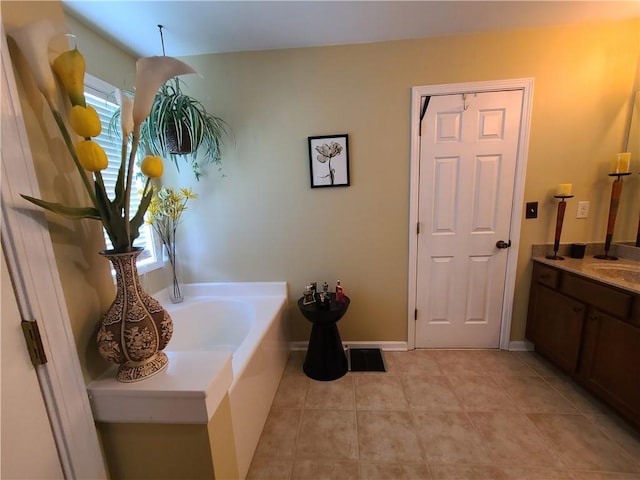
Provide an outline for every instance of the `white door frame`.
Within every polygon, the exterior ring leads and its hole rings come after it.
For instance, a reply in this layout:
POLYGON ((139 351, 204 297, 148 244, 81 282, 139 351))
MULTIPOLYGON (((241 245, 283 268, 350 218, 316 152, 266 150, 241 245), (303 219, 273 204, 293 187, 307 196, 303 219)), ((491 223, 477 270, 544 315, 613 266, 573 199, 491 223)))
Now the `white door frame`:
MULTIPOLYGON (((1 209, 2 215, 1 242, 22 320, 37 320, 47 360, 46 364, 35 367, 36 372, 48 414, 65 479, 99 479, 108 478, 70 324, 68 313, 44 213, 32 207, 26 207, 20 193, 40 197, 32 156, 24 122, 17 87, 3 26, 0 32, 2 42, 1 139, 1 209)), ((12 288, 3 284, 3 288, 12 288)))
POLYGON ((508 250, 504 296, 502 312, 500 338, 500 349, 509 350, 512 312, 522 216, 529 137, 534 78, 529 78, 515 79, 412 87, 411 116, 410 201, 409 242, 408 315, 408 349, 414 349, 416 324, 415 315, 417 299, 417 267, 419 207, 420 133, 421 97, 426 96, 499 91, 519 89, 523 91, 522 113, 516 163, 515 182, 512 203, 510 238, 512 245, 508 250))

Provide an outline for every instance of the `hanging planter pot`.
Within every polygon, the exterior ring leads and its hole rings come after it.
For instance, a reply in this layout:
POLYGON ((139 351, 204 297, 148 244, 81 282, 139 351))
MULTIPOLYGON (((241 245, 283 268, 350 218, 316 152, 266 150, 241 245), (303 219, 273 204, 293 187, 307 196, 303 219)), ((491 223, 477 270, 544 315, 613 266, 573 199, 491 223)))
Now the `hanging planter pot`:
POLYGON ((168 153, 172 155, 184 155, 191 154, 193 151, 191 137, 188 126, 183 123, 176 124, 175 122, 167 125, 165 132, 166 146, 168 153))

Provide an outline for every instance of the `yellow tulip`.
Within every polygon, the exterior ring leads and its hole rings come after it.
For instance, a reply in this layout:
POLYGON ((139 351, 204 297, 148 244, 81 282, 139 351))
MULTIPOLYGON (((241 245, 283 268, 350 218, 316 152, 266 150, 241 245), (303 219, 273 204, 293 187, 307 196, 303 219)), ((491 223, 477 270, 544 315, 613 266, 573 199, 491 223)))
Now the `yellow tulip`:
POLYGON ((160 156, 147 155, 143 160, 141 164, 141 170, 143 174, 150 178, 157 178, 163 175, 163 162, 160 156))
POLYGON ((102 127, 98 113, 92 106, 88 106, 84 107, 80 105, 75 105, 70 112, 69 117, 69 123, 74 132, 84 138, 92 137, 96 137, 100 134, 102 127))
POLYGON ((80 105, 85 106, 84 89, 85 60, 77 48, 67 51, 59 55, 54 61, 52 65, 53 70, 59 78, 71 101, 72 105, 80 105))
POLYGON ((100 145, 91 140, 83 140, 76 145, 76 151, 78 160, 84 169, 93 172, 97 172, 108 167, 108 159, 106 153, 100 145))

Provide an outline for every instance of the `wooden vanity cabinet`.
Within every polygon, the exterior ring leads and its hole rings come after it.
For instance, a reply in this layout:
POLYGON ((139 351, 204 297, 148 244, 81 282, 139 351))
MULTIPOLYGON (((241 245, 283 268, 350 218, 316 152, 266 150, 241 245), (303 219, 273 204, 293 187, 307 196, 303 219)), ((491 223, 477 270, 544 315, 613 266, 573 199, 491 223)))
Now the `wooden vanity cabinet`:
POLYGON ((534 262, 526 330, 526 338, 533 342, 536 350, 574 378, 579 383, 615 408, 640 428, 640 317, 640 295, 602 283, 544 264, 534 262))
POLYGON ((563 370, 567 372, 574 372, 577 368, 586 309, 586 305, 543 285, 538 285, 531 297, 529 313, 529 318, 536 320, 527 322, 527 338, 535 344, 537 350, 552 361, 563 370))
POLYGON ((588 314, 584 332, 583 353, 578 370, 578 374, 583 384, 599 396, 606 400, 627 417, 634 419, 636 424, 640 425, 640 328, 593 308, 588 314))

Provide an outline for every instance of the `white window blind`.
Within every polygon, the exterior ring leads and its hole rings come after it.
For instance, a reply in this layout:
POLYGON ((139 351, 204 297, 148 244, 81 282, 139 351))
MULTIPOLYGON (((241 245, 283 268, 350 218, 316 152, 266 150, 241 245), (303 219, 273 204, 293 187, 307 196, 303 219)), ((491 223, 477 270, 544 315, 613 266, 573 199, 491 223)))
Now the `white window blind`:
MULTIPOLYGON (((87 104, 95 108, 100 118, 102 126, 102 134, 92 139, 102 146, 106 153, 109 161, 107 169, 103 170, 102 174, 106 190, 110 199, 114 199, 114 190, 121 161, 121 138, 117 133, 109 131, 109 123, 114 113, 119 108, 114 98, 115 87, 87 74, 85 74, 85 99, 87 104)), ((134 246, 145 248, 143 252, 138 258, 138 267, 151 267, 159 261, 151 227, 145 223, 140 227, 140 235, 134 242, 134 246)), ((143 182, 139 175, 139 168, 136 164, 134 182, 132 188, 130 206, 130 212, 131 218, 136 212, 141 199, 141 192, 144 186, 143 182)), ((112 245, 106 231, 103 230, 107 249, 111 249, 112 245)))

